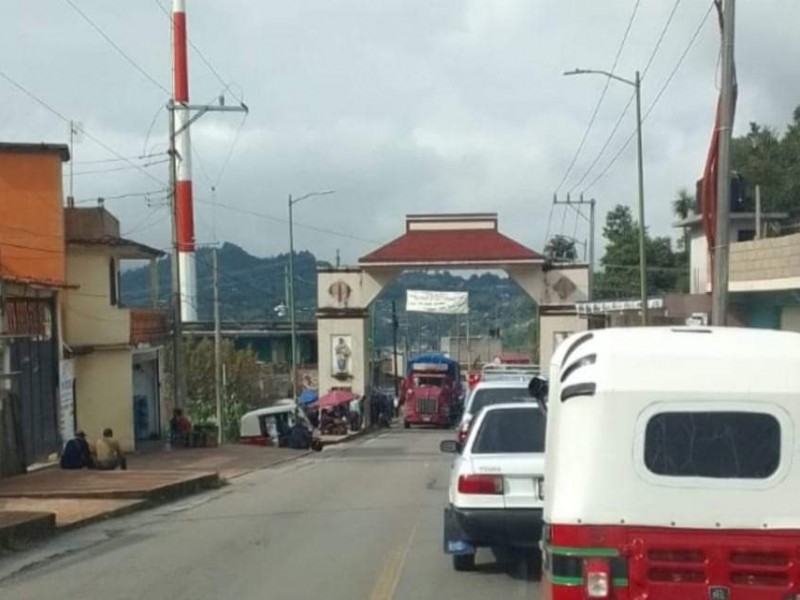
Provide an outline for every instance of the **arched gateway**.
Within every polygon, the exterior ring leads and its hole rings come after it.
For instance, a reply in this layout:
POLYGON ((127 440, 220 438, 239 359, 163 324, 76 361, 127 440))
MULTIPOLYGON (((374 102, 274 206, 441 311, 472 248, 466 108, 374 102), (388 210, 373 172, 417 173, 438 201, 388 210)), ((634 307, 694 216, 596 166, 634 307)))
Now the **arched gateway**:
POLYGON ((585 264, 551 265, 539 254, 499 232, 497 213, 469 214, 407 215, 404 234, 360 259, 357 267, 318 268, 318 345, 319 389, 349 388, 358 395, 366 392, 368 368, 367 335, 368 309, 384 287, 406 269, 502 269, 538 304, 540 318, 540 362, 546 370, 555 346, 560 339, 570 333, 586 329, 586 322, 576 316, 575 303, 587 300, 588 268, 585 264))

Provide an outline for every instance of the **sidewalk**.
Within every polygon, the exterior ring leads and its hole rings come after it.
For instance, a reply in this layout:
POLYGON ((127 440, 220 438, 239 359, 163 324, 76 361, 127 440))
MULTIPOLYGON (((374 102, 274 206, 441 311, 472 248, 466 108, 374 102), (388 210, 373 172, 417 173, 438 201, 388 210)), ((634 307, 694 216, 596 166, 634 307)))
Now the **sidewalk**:
POLYGON ((270 467, 306 455, 305 451, 238 445, 228 445, 216 448, 169 449, 162 443, 145 447, 140 453, 128 455, 128 471, 102 471, 90 470, 68 471, 55 467, 41 469, 31 473, 0 480, 0 545, 7 539, 37 539, 58 529, 70 528, 109 518, 220 486, 223 482, 256 470, 270 467))

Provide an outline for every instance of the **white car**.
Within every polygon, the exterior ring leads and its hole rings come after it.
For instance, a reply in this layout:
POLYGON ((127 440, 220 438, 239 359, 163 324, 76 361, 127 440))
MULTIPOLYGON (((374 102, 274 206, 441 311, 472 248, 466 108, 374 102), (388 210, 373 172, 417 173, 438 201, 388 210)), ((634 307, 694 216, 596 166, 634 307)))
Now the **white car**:
POLYGON ((528 385, 532 376, 517 377, 502 379, 493 379, 479 382, 471 391, 466 399, 463 413, 457 429, 457 439, 462 445, 465 441, 474 417, 485 407, 502 403, 517 403, 533 401, 528 390, 528 385))
POLYGON ((465 571, 474 568, 476 550, 480 547, 537 549, 541 537, 543 506, 544 459, 546 414, 538 403, 506 403, 488 406, 477 415, 464 444, 451 439, 441 442, 440 451, 455 453, 449 488, 449 502, 444 514, 444 551, 452 555, 454 570, 465 571))

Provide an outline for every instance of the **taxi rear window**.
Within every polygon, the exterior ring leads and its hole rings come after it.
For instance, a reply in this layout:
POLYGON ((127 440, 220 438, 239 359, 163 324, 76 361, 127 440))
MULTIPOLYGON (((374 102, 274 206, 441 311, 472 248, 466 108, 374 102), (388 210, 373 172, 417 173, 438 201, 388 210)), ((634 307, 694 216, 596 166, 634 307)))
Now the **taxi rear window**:
POLYGON ((648 421, 645 432, 644 461, 648 470, 657 475, 672 477, 699 477, 723 479, 767 479, 776 472, 780 463, 781 428, 777 419, 770 414, 754 412, 720 411, 700 412, 664 412, 653 415, 648 421))
POLYGON ((487 413, 476 436, 471 452, 475 454, 537 453, 544 453, 545 441, 545 414, 538 408, 493 410, 487 413))

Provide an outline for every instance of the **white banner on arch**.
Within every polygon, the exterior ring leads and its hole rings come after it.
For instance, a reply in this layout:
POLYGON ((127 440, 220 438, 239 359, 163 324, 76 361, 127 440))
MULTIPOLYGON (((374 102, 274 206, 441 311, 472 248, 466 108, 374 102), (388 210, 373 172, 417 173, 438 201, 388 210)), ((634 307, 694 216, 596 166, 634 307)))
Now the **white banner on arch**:
POLYGON ((406 307, 406 311, 411 312, 417 312, 437 314, 468 314, 469 310, 468 292, 444 292, 407 290, 406 307))

